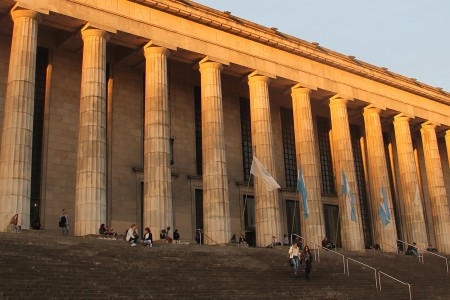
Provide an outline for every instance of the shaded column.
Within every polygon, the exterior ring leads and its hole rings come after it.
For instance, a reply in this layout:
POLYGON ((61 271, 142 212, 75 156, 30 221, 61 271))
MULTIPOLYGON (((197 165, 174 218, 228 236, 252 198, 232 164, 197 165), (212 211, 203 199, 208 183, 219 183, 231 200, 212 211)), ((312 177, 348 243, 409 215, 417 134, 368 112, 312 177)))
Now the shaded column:
POLYGON ((400 195, 404 210, 404 220, 406 228, 406 242, 417 242, 420 247, 424 247, 428 240, 427 237, 423 209, 420 192, 416 165, 414 155, 409 122, 409 117, 400 114, 394 117, 394 127, 396 142, 401 192, 400 195))
POLYGON ((450 219, 448 203, 442 167, 435 128, 438 126, 429 122, 426 123, 422 124, 421 133, 424 152, 425 164, 432 215, 434 229, 436 240, 436 246, 439 251, 446 254, 450 254, 450 219))
POLYGON ((82 29, 83 49, 82 76, 81 81, 80 113, 77 164, 77 177, 75 211, 75 235, 81 236, 89 234, 97 234, 99 225, 106 222, 106 102, 106 45, 110 34, 100 29, 82 29))
POLYGON ((206 244, 214 244, 214 242, 221 244, 227 243, 231 237, 228 186, 228 182, 226 164, 223 109, 222 97, 221 76, 222 64, 204 58, 200 63, 201 83, 201 103, 202 125, 202 146, 203 160, 202 164, 203 194, 203 213, 205 238, 204 240, 206 244))
POLYGON ((368 158, 368 168, 370 188, 370 198, 372 210, 374 210, 372 214, 374 234, 374 242, 380 245, 384 252, 396 252, 396 243, 397 235, 396 231, 393 206, 388 171, 385 153, 382 129, 380 119, 380 109, 372 106, 364 107, 364 117, 368 158), (392 246, 390 247, 382 246, 385 244, 392 246))
POLYGON ((19 217, 18 224, 27 229, 30 227, 30 201, 31 179, 32 149, 34 102, 38 24, 42 19, 39 13, 27 10, 16 10, 11 13, 14 24, 10 56, 10 60, 5 102, 0 158, 0 231, 4 231, 13 215, 17 213, 19 217))
POLYGON ((323 221, 323 215, 321 194, 319 162, 317 158, 318 149, 316 147, 316 143, 310 99, 311 90, 300 85, 297 85, 292 88, 292 98, 294 122, 294 126, 296 149, 297 167, 302 169, 306 192, 307 206, 307 215, 305 215, 305 208, 303 204, 301 193, 299 193, 300 204, 300 212, 302 235, 308 239, 320 245, 321 241, 325 235, 325 229, 323 221))
MULTIPOLYGON (((254 148, 253 154, 259 159, 267 171, 275 178, 275 165, 273 145, 273 137, 271 121, 268 85, 270 78, 253 72, 249 77, 250 103, 251 126, 252 134, 252 144, 254 148)), ((265 246, 271 241, 271 237, 276 236, 280 241, 281 237, 281 231, 280 216, 278 194, 278 190, 268 191, 263 181, 257 177, 254 177, 255 218, 256 234, 256 243, 258 247, 265 246)))
POLYGON ((450 167, 450 130, 447 130, 446 133, 445 137, 447 152, 448 157, 447 157, 449 165, 450 167))
MULTIPOLYGON (((161 229, 168 226, 173 227, 173 218, 171 184, 170 147, 170 124, 167 70, 167 59, 170 53, 168 49, 162 47, 152 46, 150 43, 144 47, 144 52, 146 61, 145 104, 144 133, 144 208, 143 206, 144 222, 143 227, 149 226, 156 233, 161 229)), ((154 238, 159 240, 159 236, 157 233, 154 238)))
POLYGON ((332 129, 333 141, 335 156, 337 160, 336 167, 336 177, 338 185, 339 207, 340 212, 341 228, 343 248, 348 251, 360 251, 364 250, 364 242, 361 223, 359 201, 356 178, 352 148, 347 109, 347 104, 348 100, 339 96, 335 96, 330 99, 330 106, 332 129), (343 175, 344 171, 349 185, 344 187, 343 175), (343 194, 345 190, 347 190, 347 194, 343 194))

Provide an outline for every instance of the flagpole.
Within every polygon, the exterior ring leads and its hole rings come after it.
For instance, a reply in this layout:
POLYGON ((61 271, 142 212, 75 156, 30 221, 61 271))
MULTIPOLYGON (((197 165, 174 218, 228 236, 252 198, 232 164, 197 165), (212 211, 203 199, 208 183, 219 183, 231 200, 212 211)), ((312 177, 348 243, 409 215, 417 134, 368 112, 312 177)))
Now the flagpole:
MULTIPOLYGON (((241 234, 243 233, 243 229, 245 226, 245 213, 247 200, 249 187, 252 174, 250 172, 249 177, 247 187, 246 193, 245 194, 243 210, 243 218, 241 220, 241 234)), ((244 236, 245 238, 245 235, 244 236)))

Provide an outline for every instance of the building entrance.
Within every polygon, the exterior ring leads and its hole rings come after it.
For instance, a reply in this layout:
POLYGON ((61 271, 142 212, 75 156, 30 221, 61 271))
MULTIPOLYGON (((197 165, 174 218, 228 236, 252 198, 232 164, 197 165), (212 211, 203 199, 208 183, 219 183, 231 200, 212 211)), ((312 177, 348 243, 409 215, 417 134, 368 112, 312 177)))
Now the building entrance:
POLYGON ((245 233, 245 237, 249 246, 256 246, 256 234, 255 215, 254 196, 247 195, 244 195, 244 211, 245 233))
POLYGON ((331 240, 333 240, 337 247, 341 247, 342 246, 341 241, 340 230, 339 213, 339 209, 338 205, 331 205, 325 204, 323 207, 324 214, 325 228, 325 232, 327 237, 331 240))

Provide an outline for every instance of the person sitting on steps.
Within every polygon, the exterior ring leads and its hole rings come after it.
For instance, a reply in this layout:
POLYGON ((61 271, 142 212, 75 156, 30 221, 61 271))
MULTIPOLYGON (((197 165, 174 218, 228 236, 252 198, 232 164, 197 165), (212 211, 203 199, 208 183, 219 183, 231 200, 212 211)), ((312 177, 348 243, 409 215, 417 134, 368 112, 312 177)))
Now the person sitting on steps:
POLYGON ((114 229, 108 227, 107 225, 103 224, 102 223, 99 229, 99 233, 100 235, 115 236, 118 234, 112 230, 114 229))
POLYGON ((136 226, 136 224, 132 224, 130 228, 127 230, 126 234, 126 238, 125 238, 127 242, 130 242, 130 246, 135 247, 136 245, 136 241, 138 240, 138 236, 136 226))
POLYGON ((173 236, 174 241, 175 240, 179 240, 180 239, 180 235, 178 231, 178 229, 175 229, 173 236))
POLYGON ((144 235, 142 241, 141 239, 141 244, 149 248, 153 247, 152 246, 152 235, 151 231, 149 227, 146 227, 144 230, 144 235))
POLYGON ((20 231, 20 226, 18 226, 18 214, 15 214, 11 219, 7 228, 7 231, 18 232, 20 231))
POLYGON ((404 253, 407 255, 413 255, 418 257, 419 256, 419 252, 417 247, 416 242, 415 243, 414 241, 412 245, 408 245, 407 251, 404 253))
POLYGON ((335 248, 335 246, 332 241, 329 240, 327 236, 325 236, 325 237, 322 241, 322 247, 326 249, 330 250, 334 248, 335 248))

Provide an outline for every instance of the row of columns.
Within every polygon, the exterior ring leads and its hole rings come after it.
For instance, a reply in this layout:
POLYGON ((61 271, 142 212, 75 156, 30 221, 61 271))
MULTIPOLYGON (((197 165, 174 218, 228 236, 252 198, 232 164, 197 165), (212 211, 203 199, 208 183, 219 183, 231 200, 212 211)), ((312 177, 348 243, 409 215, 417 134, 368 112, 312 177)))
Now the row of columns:
MULTIPOLYGON (((42 19, 38 13, 26 10, 12 11, 14 26, 0 156, 0 228, 5 228, 10 216, 18 212, 24 228, 29 228, 29 216, 34 88, 38 22, 42 19)), ((83 50, 78 148, 75 223, 75 235, 84 235, 97 232, 99 224, 106 222, 106 45, 110 35, 103 30, 87 26, 82 30, 83 50)), ((158 229, 173 225, 170 160, 170 128, 168 94, 167 59, 170 54, 168 49, 149 43, 144 48, 146 63, 144 138, 144 223, 158 229)), ((221 71, 225 63, 208 57, 200 62, 202 101, 202 134, 205 243, 227 243, 231 234, 221 80, 221 71)), ((343 247, 347 250, 363 250, 364 246, 354 163, 347 110, 348 98, 337 95, 330 99, 333 144, 341 219, 343 247)), ((317 242, 325 235, 320 188, 320 176, 310 99, 311 90, 298 84, 291 89, 294 118, 296 153, 298 168, 302 168, 308 199, 308 216, 301 214, 303 233, 310 241, 317 242)), ((385 225, 378 214, 374 213, 374 234, 376 243, 391 245, 397 237, 380 120, 380 109, 368 105, 364 111, 369 168, 371 210, 387 208, 391 217, 385 225)), ((403 208, 408 241, 427 242, 427 238, 416 166, 413 151, 408 117, 400 114, 394 120, 403 208)), ((437 125, 426 122, 421 129, 426 169, 437 246, 443 253, 450 253, 450 217, 435 129, 437 125)), ((250 96, 252 139, 255 153, 270 174, 276 173, 268 87, 270 80, 269 76, 256 71, 248 76, 250 96)), ((257 238, 257 246, 264 246, 273 236, 282 236, 278 192, 267 190, 260 178, 255 178, 254 188, 257 238)), ((450 153, 450 132, 446 136, 447 148, 450 153)))

